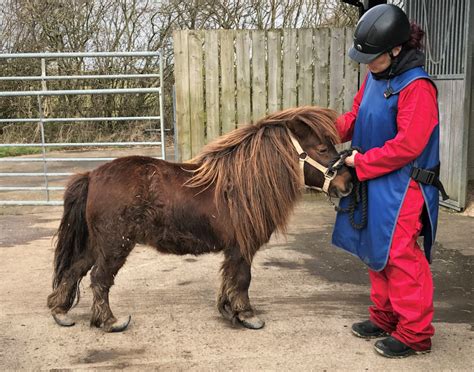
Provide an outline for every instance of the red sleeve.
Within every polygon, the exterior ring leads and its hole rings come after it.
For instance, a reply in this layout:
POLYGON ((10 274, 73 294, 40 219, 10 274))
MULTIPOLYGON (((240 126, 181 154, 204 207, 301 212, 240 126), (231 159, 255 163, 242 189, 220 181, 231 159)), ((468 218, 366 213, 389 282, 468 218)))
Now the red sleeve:
POLYGON ((399 95, 397 121, 398 133, 394 138, 388 141, 381 147, 374 148, 368 151, 364 154, 357 154, 354 160, 356 172, 358 177, 361 181, 378 177, 401 168, 416 158, 421 154, 428 142, 434 128, 438 123, 438 110, 437 105, 436 90, 431 82, 425 79, 418 79, 401 91, 399 95))
POLYGON ((341 142, 346 142, 351 140, 353 135, 354 124, 358 113, 360 104, 362 100, 366 79, 365 79, 361 87, 355 97, 353 103, 352 110, 346 113, 339 116, 336 121, 336 126, 341 142))

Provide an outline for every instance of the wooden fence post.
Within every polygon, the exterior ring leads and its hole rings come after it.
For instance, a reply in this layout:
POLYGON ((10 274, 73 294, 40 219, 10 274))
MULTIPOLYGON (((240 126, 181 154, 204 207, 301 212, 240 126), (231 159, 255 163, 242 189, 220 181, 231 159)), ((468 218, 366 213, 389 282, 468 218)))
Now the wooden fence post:
POLYGON ((313 104, 313 86, 312 82, 313 78, 313 62, 314 58, 313 45, 313 29, 300 29, 298 32, 299 60, 298 89, 298 106, 309 105, 313 104))
POLYGON ((283 99, 283 108, 286 108, 296 106, 297 100, 297 86, 296 82, 297 68, 296 56, 297 48, 297 31, 294 29, 284 29, 283 32, 283 93, 282 91, 283 99))
POLYGON ((234 50, 234 38, 235 32, 231 30, 219 30, 220 39, 221 53, 220 57, 221 67, 221 111, 222 133, 226 133, 236 128, 235 91, 235 67, 234 59, 235 55, 234 50))
POLYGON ((236 35, 236 73, 237 79, 236 83, 237 95, 237 125, 243 125, 251 123, 251 81, 250 68, 251 64, 250 59, 250 48, 251 40, 249 31, 245 30, 239 30, 236 35))
POLYGON ((314 104, 323 107, 327 107, 329 102, 328 98, 329 94, 328 88, 329 86, 329 55, 330 37, 328 28, 315 29, 315 42, 314 57, 315 61, 314 76, 314 104))
POLYGON ((206 128, 207 140, 208 142, 216 138, 221 134, 220 127, 219 87, 219 57, 218 52, 219 48, 218 39, 218 34, 215 32, 205 32, 205 45, 204 49, 205 55, 205 86, 206 108, 206 128))
POLYGON ((329 107, 341 113, 343 109, 344 70, 344 51, 345 45, 344 28, 332 28, 331 31, 330 58, 329 66, 330 72, 329 82, 330 81, 329 89, 330 94, 329 107))
POLYGON ((266 67, 266 47, 265 30, 253 30, 252 33, 252 120, 254 123, 267 114, 267 106, 266 67))
POLYGON ((204 101, 203 59, 202 38, 203 34, 199 31, 190 31, 188 39, 189 53, 189 78, 190 94, 191 148, 191 156, 194 157, 201 150, 205 143, 205 124, 204 101))
POLYGON ((179 135, 177 142, 180 161, 191 159, 191 139, 190 116, 189 83, 188 42, 188 31, 176 31, 173 33, 174 43, 175 77, 179 77, 175 79, 176 89, 176 123, 179 135))
POLYGON ((281 40, 281 30, 272 30, 267 33, 268 53, 268 112, 271 113, 281 109, 282 95, 282 63, 281 40))

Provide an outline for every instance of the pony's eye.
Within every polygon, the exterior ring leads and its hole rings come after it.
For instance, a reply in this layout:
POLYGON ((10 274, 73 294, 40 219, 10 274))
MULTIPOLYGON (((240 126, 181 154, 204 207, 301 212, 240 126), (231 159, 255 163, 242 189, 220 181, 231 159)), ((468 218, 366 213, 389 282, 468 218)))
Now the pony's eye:
POLYGON ((320 153, 326 153, 328 150, 327 146, 321 145, 317 147, 317 151, 320 153))

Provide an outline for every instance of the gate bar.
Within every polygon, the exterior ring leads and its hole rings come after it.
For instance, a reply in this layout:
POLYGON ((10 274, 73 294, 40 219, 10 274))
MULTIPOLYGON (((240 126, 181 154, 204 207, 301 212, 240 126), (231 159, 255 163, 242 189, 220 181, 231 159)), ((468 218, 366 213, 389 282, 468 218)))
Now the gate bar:
POLYGON ((61 90, 39 91, 6 91, 0 92, 0 97, 32 96, 50 96, 73 95, 82 95, 105 94, 122 94, 145 93, 161 93, 161 87, 157 87, 155 88, 129 88, 107 89, 97 89, 61 90))
MULTIPOLYGON (((101 157, 103 158, 98 157, 96 158, 92 157, 76 158, 70 157, 72 158, 48 158, 47 156, 46 161, 51 162, 76 162, 99 161, 111 161, 117 159, 117 157, 101 157)), ((44 158, 0 158, 0 163, 3 162, 42 162, 44 158)), ((157 159, 163 159, 160 157, 151 157, 157 159)))
POLYGON ((20 143, 2 144, 1 147, 43 147, 41 146, 50 147, 61 147, 94 146, 100 147, 103 146, 133 146, 137 145, 146 146, 161 145, 163 142, 91 142, 89 143, 43 143, 45 144, 39 143, 20 143))
POLYGON ((64 202, 60 201, 25 201, 5 200, 0 200, 0 205, 3 206, 62 206, 64 202))
POLYGON ((145 51, 140 52, 63 52, 29 53, 7 53, 1 54, 2 58, 64 58, 87 57, 152 57, 156 57, 162 54, 158 52, 145 51))
POLYGON ((56 177, 69 176, 74 174, 73 172, 53 173, 43 173, 45 172, 37 173, 28 173, 24 172, 26 173, 0 173, 0 177, 18 177, 16 176, 26 177, 47 176, 56 177))
POLYGON ((65 189, 65 187, 57 186, 49 186, 47 187, 42 186, 38 187, 0 187, 0 191, 49 191, 60 191, 65 189))
MULTIPOLYGON (((44 123, 65 122, 77 122, 100 121, 129 121, 138 120, 142 121, 151 120, 159 120, 161 116, 139 116, 137 117, 91 117, 69 118, 46 118, 42 120, 44 123)), ((26 123, 37 122, 41 120, 40 118, 17 118, 15 119, 0 119, 0 123, 26 123)))
POLYGON ((122 75, 116 74, 104 75, 53 75, 44 77, 44 79, 40 76, 16 76, 0 77, 0 81, 10 81, 27 80, 31 81, 52 80, 72 80, 95 79, 130 79, 149 78, 160 77, 160 74, 126 74, 122 75))

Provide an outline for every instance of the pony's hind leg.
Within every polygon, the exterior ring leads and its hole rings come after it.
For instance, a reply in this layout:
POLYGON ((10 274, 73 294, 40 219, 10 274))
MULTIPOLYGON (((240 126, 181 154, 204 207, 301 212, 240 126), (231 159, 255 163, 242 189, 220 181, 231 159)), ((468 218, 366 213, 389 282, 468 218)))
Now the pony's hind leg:
POLYGON ((51 314, 58 325, 67 327, 75 325, 75 323, 67 314, 73 305, 76 298, 79 303, 80 291, 79 286, 80 282, 93 265, 93 259, 88 255, 79 259, 67 270, 61 280, 55 287, 52 293, 48 296, 47 303, 48 306, 51 310, 51 314))
POLYGON ((117 320, 110 309, 109 300, 109 292, 111 287, 114 283, 114 278, 119 270, 125 262, 127 256, 131 249, 124 255, 116 257, 106 257, 94 266, 91 273, 91 286, 93 294, 92 314, 91 321, 91 326, 102 327, 103 330, 107 332, 120 332, 126 329, 130 322, 131 318, 130 316, 122 320, 117 320))
POLYGON ((219 294, 217 303, 218 309, 223 316, 234 323, 239 323, 247 328, 254 329, 262 329, 265 323, 257 317, 250 303, 248 292, 251 280, 251 268, 249 264, 241 255, 231 251, 225 251, 225 259, 221 269, 222 273, 222 280, 221 289, 219 294))

